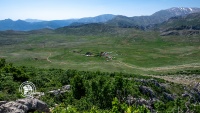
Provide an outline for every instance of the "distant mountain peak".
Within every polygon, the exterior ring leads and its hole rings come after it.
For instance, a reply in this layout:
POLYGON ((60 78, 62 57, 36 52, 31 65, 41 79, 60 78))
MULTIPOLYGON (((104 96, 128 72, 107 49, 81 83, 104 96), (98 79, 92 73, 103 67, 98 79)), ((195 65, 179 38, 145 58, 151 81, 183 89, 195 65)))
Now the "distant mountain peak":
POLYGON ((6 19, 3 21, 14 21, 11 19, 6 19))
POLYGON ((185 14, 195 13, 200 11, 200 8, 196 8, 186 7, 174 7, 166 10, 168 11, 177 13, 178 11, 178 15, 180 13, 187 13, 185 14))
POLYGON ((152 16, 155 16, 160 17, 158 16, 166 17, 166 20, 165 21, 172 17, 179 16, 187 15, 188 14, 200 12, 200 8, 196 8, 186 7, 173 7, 171 8, 159 11, 153 14, 152 16))

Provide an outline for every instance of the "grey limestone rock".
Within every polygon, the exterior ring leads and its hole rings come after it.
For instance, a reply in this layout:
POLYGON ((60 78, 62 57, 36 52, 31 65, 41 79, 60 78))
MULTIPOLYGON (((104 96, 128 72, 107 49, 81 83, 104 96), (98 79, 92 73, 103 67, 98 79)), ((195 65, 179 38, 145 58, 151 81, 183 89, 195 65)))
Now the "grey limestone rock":
POLYGON ((22 99, 19 99, 15 101, 11 101, 3 104, 0 106, 0 113, 26 113, 31 110, 34 111, 38 110, 36 111, 42 112, 49 113, 50 111, 47 105, 47 104, 40 100, 33 98, 26 98, 22 99))

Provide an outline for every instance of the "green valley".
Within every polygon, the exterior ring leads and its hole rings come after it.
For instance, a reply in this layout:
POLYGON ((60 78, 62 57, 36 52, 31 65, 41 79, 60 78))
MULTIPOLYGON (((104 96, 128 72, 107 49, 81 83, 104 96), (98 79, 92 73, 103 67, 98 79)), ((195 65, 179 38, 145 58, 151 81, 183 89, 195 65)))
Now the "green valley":
MULTIPOLYGON (((35 33, 24 32, 22 33, 14 33, 7 31, 8 34, 2 34, 0 40, 2 44, 0 50, 1 54, 1 58, 6 58, 8 62, 14 63, 19 66, 25 65, 30 66, 42 68, 51 68, 74 69, 92 71, 116 72, 136 73, 140 73, 149 74, 159 72, 176 71, 182 69, 189 69, 194 67, 199 68, 200 64, 199 60, 200 56, 199 36, 160 36, 159 32, 137 30, 132 28, 112 28, 113 33, 106 33, 100 33, 104 31, 98 31, 94 34, 87 33, 87 31, 94 32, 90 30, 79 32, 81 34, 74 34, 68 35, 68 33, 58 33, 55 31, 44 31, 48 33, 41 33, 38 31, 35 33), (108 58, 99 56, 101 52, 107 52, 108 56, 113 58, 108 60, 108 58), (92 53, 92 56, 87 57, 85 54, 88 52, 92 53)), ((66 28, 70 30, 75 31, 78 29, 70 28, 66 28)))
MULTIPOLYGON (((26 112, 79 113, 154 113, 156 112, 161 113, 165 112, 175 113, 184 112, 189 113, 193 112, 196 113, 200 112, 200 46, 199 13, 170 18, 177 13, 172 10, 180 10, 182 15, 186 11, 193 11, 188 8, 172 8, 172 9, 160 12, 150 17, 144 16, 142 21, 136 17, 132 18, 117 16, 112 20, 102 23, 74 23, 68 26, 55 29, 43 29, 27 31, 16 31, 10 30, 4 31, 0 31, 0 113, 9 112, 26 112), (24 98, 21 91, 21 84, 32 82, 38 90, 29 97, 24 98), (148 24, 152 22, 163 21, 167 18, 171 19, 162 23, 146 26, 134 25, 136 20, 140 23, 148 24), (159 18, 159 14, 166 12, 166 18, 159 18), (173 15, 167 15, 172 12, 173 15), (158 21, 153 19, 158 18, 158 21)), ((23 87, 23 92, 29 94, 28 87, 23 87)))

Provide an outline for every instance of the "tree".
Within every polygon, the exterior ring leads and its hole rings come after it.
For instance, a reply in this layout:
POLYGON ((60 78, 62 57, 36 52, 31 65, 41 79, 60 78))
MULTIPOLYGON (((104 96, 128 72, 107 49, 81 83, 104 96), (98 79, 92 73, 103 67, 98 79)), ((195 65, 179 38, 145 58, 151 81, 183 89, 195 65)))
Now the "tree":
POLYGON ((84 78, 78 75, 75 75, 72 81, 72 87, 73 95, 75 99, 81 99, 82 96, 85 96, 86 90, 84 86, 83 79, 84 78))
POLYGON ((0 59, 0 68, 4 67, 6 63, 5 59, 0 59))

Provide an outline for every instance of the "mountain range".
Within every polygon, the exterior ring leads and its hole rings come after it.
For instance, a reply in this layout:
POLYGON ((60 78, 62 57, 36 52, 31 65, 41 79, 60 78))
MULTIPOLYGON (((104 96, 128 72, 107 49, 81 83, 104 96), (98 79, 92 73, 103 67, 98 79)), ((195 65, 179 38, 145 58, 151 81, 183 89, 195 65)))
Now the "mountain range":
POLYGON ((0 31, 9 30, 27 31, 31 30, 44 29, 44 28, 55 29, 66 26, 77 26, 85 24, 96 23, 104 23, 105 25, 121 27, 126 27, 124 28, 131 27, 138 27, 147 28, 153 26, 157 24, 160 24, 164 22, 173 17, 182 16, 188 15, 188 14, 200 12, 200 8, 186 8, 182 7, 178 8, 179 7, 176 7, 168 9, 164 10, 161 10, 149 16, 140 16, 128 17, 121 15, 117 15, 107 14, 101 15, 94 17, 90 17, 78 19, 58 20, 47 21, 31 19, 24 20, 20 20, 14 21, 10 19, 2 20, 0 22, 0 31))
POLYGON ((113 19, 108 21, 107 23, 111 25, 113 25, 121 27, 127 27, 142 26, 144 27, 156 24, 159 24, 165 21, 166 21, 172 17, 181 16, 193 13, 200 12, 200 8, 179 8, 173 7, 175 8, 172 8, 164 10, 159 11, 149 16, 140 16, 130 17, 122 16, 118 16, 113 19))
POLYGON ((111 25, 107 25, 110 24, 109 21, 105 23, 96 23, 82 24, 78 24, 62 27, 55 30, 53 30, 59 33, 64 33, 69 35, 73 35, 74 34, 83 36, 84 35, 92 35, 109 34, 113 35, 116 34, 123 34, 123 32, 129 32, 130 28, 129 27, 136 29, 143 30, 154 30, 160 32, 160 35, 164 36, 173 35, 182 35, 186 36, 191 35, 200 34, 200 12, 196 12, 198 13, 193 13, 181 16, 177 16, 169 18, 168 20, 163 22, 159 24, 151 25, 153 26, 145 29, 144 28, 146 27, 136 25, 130 26, 128 23, 127 25, 123 24, 123 26, 111 25))
POLYGON ((101 15, 94 17, 89 17, 78 19, 59 20, 45 21, 33 19, 21 20, 14 21, 10 19, 1 20, 0 23, 0 29, 1 31, 6 30, 12 30, 25 31, 41 29, 46 28, 55 29, 60 27, 69 26, 70 24, 79 23, 83 24, 92 23, 102 23, 112 19, 116 16, 115 15, 109 14, 103 14, 105 15, 101 15))

